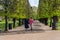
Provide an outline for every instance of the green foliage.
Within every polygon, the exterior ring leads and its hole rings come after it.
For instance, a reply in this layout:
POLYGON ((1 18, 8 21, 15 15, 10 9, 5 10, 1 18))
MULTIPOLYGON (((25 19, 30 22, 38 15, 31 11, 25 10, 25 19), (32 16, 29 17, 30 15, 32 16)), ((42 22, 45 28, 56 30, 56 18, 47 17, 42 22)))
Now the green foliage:
POLYGON ((39 2, 38 13, 40 18, 44 18, 49 17, 48 14, 48 2, 47 1, 49 0, 39 0, 39 2))
POLYGON ((34 19, 38 19, 37 16, 37 7, 35 6, 32 7, 33 13, 32 14, 34 19))
POLYGON ((55 16, 60 16, 60 0, 39 0, 39 4, 38 11, 39 16, 38 14, 39 18, 47 18, 55 16))
POLYGON ((16 8, 15 12, 17 16, 15 16, 15 17, 23 19, 26 18, 28 18, 29 15, 28 14, 30 10, 29 11, 30 6, 28 0, 19 0, 16 4, 18 5, 15 6, 16 8))
MULTIPOLYGON (((3 10, 1 15, 4 15, 2 16, 7 15, 9 17, 14 18, 18 18, 16 19, 20 18, 24 19, 22 18, 29 18, 31 12, 31 8, 29 3, 28 0, 6 0, 8 1, 4 0, 2 0, 6 2, 6 4, 2 3, 4 4, 0 4, 3 5, 4 8, 8 8, 5 10, 3 10), (6 15, 5 12, 5 11, 7 11, 6 15), (8 6, 5 6, 6 5, 8 6), (28 14, 29 14, 29 15, 28 16, 28 14)), ((0 13, 1 13, 1 12, 0 11, 0 13)))

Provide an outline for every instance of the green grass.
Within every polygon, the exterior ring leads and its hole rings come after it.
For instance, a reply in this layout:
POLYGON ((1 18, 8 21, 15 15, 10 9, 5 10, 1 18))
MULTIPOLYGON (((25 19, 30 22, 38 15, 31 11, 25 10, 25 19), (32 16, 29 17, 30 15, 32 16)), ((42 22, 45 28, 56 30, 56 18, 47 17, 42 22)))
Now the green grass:
MULTIPOLYGON (((60 19, 58 22, 58 28, 56 29, 60 30, 60 19)), ((48 25, 50 25, 50 20, 48 20, 48 25)))
MULTIPOLYGON (((5 22, 3 21, 1 22, 0 23, 0 30, 4 31, 5 27, 5 22)), ((13 22, 11 21, 8 22, 8 28, 10 23, 12 24, 12 29, 13 27, 13 22)), ((18 22, 16 22, 16 28, 18 26, 18 22)))
POLYGON ((56 29, 60 30, 60 22, 58 22, 58 28, 56 29))
POLYGON ((0 21, 0 30, 4 31, 5 27, 5 23, 1 23, 0 21))

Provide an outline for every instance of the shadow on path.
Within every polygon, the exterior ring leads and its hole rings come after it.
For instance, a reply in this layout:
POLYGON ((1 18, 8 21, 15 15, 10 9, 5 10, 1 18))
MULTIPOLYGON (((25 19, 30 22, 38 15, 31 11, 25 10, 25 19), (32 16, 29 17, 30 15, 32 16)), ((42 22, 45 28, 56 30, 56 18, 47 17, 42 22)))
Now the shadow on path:
POLYGON ((0 34, 2 36, 7 35, 11 35, 22 34, 28 34, 37 33, 41 33, 46 31, 42 29, 33 29, 32 31, 30 30, 18 30, 14 31, 2 32, 0 34))

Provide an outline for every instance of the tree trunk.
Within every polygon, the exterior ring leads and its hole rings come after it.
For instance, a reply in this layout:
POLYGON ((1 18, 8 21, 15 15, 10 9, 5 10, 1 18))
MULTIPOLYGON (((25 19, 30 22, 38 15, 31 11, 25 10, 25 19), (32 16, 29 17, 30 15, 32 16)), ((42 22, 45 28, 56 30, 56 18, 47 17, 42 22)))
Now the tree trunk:
POLYGON ((22 24, 24 24, 24 20, 26 19, 22 19, 22 24))
POLYGON ((50 18, 50 27, 52 27, 52 18, 50 18))
POLYGON ((15 17, 14 19, 13 17, 13 27, 17 26, 15 25, 16 21, 15 17))
POLYGON ((44 24, 47 25, 48 25, 48 18, 40 18, 40 20, 39 21, 44 24))
POLYGON ((43 23, 44 23, 44 19, 42 18, 40 18, 40 22, 43 23))
POLYGON ((8 27, 7 29, 8 25, 8 19, 6 15, 5 18, 5 30, 3 31, 8 31, 8 27))
POLYGON ((52 30, 56 30, 58 26, 58 16, 53 16, 53 23, 52 30))
POLYGON ((48 18, 44 18, 44 24, 47 25, 48 25, 48 18))
POLYGON ((18 26, 22 25, 21 24, 21 21, 19 17, 19 22, 18 26))

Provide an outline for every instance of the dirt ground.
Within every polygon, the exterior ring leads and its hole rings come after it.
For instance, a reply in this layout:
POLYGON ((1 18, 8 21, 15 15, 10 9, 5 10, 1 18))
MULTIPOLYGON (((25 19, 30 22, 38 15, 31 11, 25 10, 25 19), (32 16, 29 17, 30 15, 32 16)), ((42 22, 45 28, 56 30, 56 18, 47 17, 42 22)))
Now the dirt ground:
POLYGON ((60 40, 60 30, 50 30, 52 29, 48 26, 44 26, 46 25, 40 23, 37 21, 35 21, 33 25, 33 30, 31 32, 30 28, 26 31, 24 27, 25 26, 18 27, 14 29, 7 31, 9 32, 4 33, 0 33, 0 40, 60 40))

